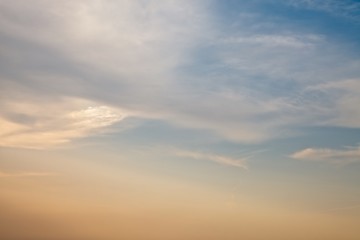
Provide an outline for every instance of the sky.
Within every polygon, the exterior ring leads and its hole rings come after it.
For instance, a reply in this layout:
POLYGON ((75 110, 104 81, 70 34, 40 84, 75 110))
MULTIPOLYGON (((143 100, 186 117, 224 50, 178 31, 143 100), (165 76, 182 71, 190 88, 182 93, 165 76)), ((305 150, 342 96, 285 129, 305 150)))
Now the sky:
POLYGON ((117 239, 136 240, 263 239, 356 240, 360 238, 360 89, 360 2, 346 0, 120 0, 0 0, 0 238, 11 240, 113 240, 117 239))

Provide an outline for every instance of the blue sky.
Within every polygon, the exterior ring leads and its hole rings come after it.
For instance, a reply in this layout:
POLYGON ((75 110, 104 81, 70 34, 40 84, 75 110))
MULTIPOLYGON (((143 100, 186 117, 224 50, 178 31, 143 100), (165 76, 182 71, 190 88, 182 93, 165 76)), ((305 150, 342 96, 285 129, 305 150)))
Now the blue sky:
POLYGON ((221 0, 176 1, 136 0, 48 1, 0 0, 0 150, 4 160, 0 160, 0 178, 45 176, 56 171, 57 164, 70 171, 73 163, 57 163, 52 165, 36 158, 75 159, 87 175, 96 174, 93 165, 99 165, 100 171, 131 171, 165 181, 169 178, 221 192, 232 192, 234 188, 243 190, 242 195, 255 199, 267 199, 278 204, 295 202, 294 208, 320 212, 326 209, 342 209, 356 219, 360 217, 358 205, 360 201, 359 176, 360 164, 360 5, 359 1, 313 0, 259 0, 249 1, 221 0), (28 156, 31 161, 26 163, 20 156, 28 156))

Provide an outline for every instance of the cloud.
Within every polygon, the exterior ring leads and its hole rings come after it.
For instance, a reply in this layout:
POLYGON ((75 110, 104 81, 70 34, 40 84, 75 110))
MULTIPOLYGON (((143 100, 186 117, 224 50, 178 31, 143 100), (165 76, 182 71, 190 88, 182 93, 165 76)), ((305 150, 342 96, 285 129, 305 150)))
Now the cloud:
POLYGON ((59 3, 35 0, 29 5, 20 0, 11 3, 1 2, 0 42, 7 60, 2 67, 0 79, 2 104, 0 109, 3 116, 2 123, 7 125, 6 139, 2 141, 2 146, 34 147, 58 144, 74 138, 87 136, 90 129, 95 129, 108 126, 124 117, 123 109, 129 109, 138 116, 146 118, 164 118, 170 108, 162 106, 165 101, 164 97, 174 90, 168 88, 173 77, 173 71, 181 62, 193 45, 197 43, 196 39, 202 37, 200 29, 203 28, 203 13, 199 11, 199 6, 191 1, 167 1, 163 3, 152 1, 67 1, 59 3), (64 97, 83 99, 91 103, 83 108, 72 108, 56 111, 64 97), (25 101, 27 106, 19 110, 9 105, 22 105, 25 101), (43 128, 54 128, 50 131, 39 130, 39 125, 43 128), (40 123, 33 128, 31 121, 40 123), (20 125, 19 121, 29 121, 20 125), (47 9, 46 13, 38 9, 47 9), (105 111, 107 118, 103 117, 105 111), (45 114, 50 110, 51 114, 45 114), (93 106, 92 110, 87 108, 93 106))
POLYGON ((237 159, 220 155, 197 152, 191 151, 178 150, 174 153, 178 156, 196 159, 203 160, 211 161, 219 164, 224 165, 241 168, 246 169, 247 169, 246 160, 248 159, 246 158, 237 159))
POLYGON ((109 126, 124 119, 127 115, 126 113, 110 107, 96 104, 97 103, 79 99, 64 99, 61 101, 49 103, 21 102, 7 103, 4 113, 0 120, 1 125, 5 127, 0 129, 0 146, 29 148, 38 149, 46 148, 69 142, 70 140, 94 134, 103 132, 105 127, 109 126))
POLYGON ((318 148, 307 148, 303 150, 294 153, 289 157, 300 160, 316 161, 320 161, 334 163, 340 163, 359 162, 360 160, 360 147, 349 147, 345 149, 340 149, 318 148))
POLYGON ((1 132, 2 146, 41 148, 53 146, 110 129, 125 117, 130 116, 146 119, 157 119, 185 128, 204 129, 215 134, 220 138, 238 142, 255 143, 287 135, 293 127, 323 125, 358 126, 352 113, 358 98, 348 90, 344 93, 343 102, 334 101, 338 92, 316 90, 308 91, 309 87, 321 85, 325 81, 338 82, 360 74, 358 58, 347 54, 330 37, 292 25, 280 24, 272 18, 265 22, 259 14, 245 16, 242 9, 233 24, 227 25, 220 21, 217 10, 212 8, 211 1, 146 1, 126 0, 122 1, 100 0, 48 1, 32 0, 30 5, 23 0, 3 1, 0 8, 0 45, 2 52, 0 67, 0 120, 5 127, 1 132), (80 105, 63 99, 81 99, 89 103, 80 105), (338 110, 336 115, 332 112, 334 108, 338 110))
POLYGON ((245 36, 236 37, 232 37, 222 40, 228 44, 245 44, 243 43, 250 44, 261 45, 271 47, 281 47, 300 48, 304 48, 311 47, 318 43, 322 40, 321 36, 311 35, 297 36, 293 34, 283 35, 270 34, 266 35, 262 34, 261 35, 245 36))

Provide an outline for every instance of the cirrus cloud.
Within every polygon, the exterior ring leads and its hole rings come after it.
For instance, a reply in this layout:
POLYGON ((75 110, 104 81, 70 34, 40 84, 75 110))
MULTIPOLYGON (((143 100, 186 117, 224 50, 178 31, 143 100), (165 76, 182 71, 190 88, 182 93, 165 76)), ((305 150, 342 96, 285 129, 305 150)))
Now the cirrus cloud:
POLYGON ((246 163, 247 158, 241 158, 237 159, 221 155, 205 153, 192 151, 178 150, 174 152, 177 156, 190 158, 194 159, 211 161, 219 164, 224 165, 241 168, 246 169, 248 169, 246 163))
POLYGON ((291 158, 300 160, 315 161, 320 161, 334 163, 342 163, 359 162, 360 160, 360 146, 356 147, 348 147, 344 149, 319 148, 307 148, 300 151, 294 153, 290 155, 291 158))
POLYGON ((336 83, 360 74, 358 58, 344 53, 336 42, 329 36, 290 26, 279 24, 272 17, 265 23, 259 14, 247 15, 241 11, 229 28, 218 21, 217 10, 211 7, 211 1, 144 1, 81 0, 67 1, 33 1, 16 0, 0 2, 0 44, 2 57, 0 61, 0 112, 3 129, 3 146, 31 147, 61 144, 76 138, 89 136, 98 130, 108 128, 128 114, 145 119, 158 119, 184 128, 203 129, 216 134, 220 138, 243 143, 254 143, 285 136, 296 126, 355 126, 360 113, 353 111, 358 99, 348 88, 342 92, 342 101, 335 101, 338 92, 323 89, 308 91, 310 87, 319 86, 325 81, 336 83), (85 99, 91 103, 78 107, 62 107, 64 98, 85 99), (26 103, 28 107, 18 107, 26 103))

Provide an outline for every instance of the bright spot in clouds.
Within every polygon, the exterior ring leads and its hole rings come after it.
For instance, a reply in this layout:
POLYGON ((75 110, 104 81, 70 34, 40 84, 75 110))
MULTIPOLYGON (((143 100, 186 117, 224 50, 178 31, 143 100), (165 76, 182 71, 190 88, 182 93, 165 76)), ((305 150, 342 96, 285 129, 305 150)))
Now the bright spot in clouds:
POLYGON ((23 113, 17 117, 18 123, 14 123, 5 118, 0 119, 1 124, 7 128, 0 129, 0 145, 10 147, 18 147, 39 149, 53 147, 59 144, 67 143, 73 139, 89 136, 95 134, 103 133, 105 128, 124 119, 127 115, 126 113, 114 108, 102 105, 98 106, 91 102, 85 100, 75 99, 68 99, 62 102, 58 102, 55 106, 46 104, 38 105, 28 103, 12 105, 12 112, 18 111, 23 113), (34 119, 34 121, 22 121, 21 118, 26 119, 34 119), (24 108, 24 104, 28 109, 25 111, 20 111, 24 108), (87 105, 91 106, 83 108, 87 105))

